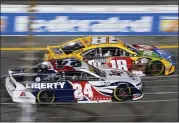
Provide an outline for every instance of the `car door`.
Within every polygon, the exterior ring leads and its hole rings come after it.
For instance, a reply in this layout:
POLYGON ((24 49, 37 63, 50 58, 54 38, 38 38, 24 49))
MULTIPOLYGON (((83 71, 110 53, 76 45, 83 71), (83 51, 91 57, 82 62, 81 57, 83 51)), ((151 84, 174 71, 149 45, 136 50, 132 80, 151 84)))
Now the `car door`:
POLYGON ((104 81, 99 78, 92 75, 86 72, 81 71, 78 71, 74 72, 68 72, 68 76, 67 77, 71 82, 73 84, 74 94, 74 98, 79 101, 93 101, 98 99, 99 98, 103 98, 107 96, 103 95, 100 93, 99 92, 95 86, 100 86, 102 81, 104 81))
POLYGON ((122 69, 127 71, 131 71, 132 69, 132 67, 133 61, 131 57, 134 57, 134 55, 123 49, 116 47, 104 47, 106 48, 102 48, 102 56, 106 58, 106 60, 105 64, 109 67, 117 69, 122 69))

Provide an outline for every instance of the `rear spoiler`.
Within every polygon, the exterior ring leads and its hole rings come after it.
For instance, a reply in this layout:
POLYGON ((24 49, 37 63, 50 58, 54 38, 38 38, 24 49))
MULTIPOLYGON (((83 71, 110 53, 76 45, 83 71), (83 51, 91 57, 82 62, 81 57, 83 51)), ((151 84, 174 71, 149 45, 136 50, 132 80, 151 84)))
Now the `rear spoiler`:
POLYGON ((16 80, 13 78, 12 73, 14 73, 10 70, 8 71, 9 75, 9 79, 11 80, 9 80, 14 86, 15 88, 16 86, 16 80))

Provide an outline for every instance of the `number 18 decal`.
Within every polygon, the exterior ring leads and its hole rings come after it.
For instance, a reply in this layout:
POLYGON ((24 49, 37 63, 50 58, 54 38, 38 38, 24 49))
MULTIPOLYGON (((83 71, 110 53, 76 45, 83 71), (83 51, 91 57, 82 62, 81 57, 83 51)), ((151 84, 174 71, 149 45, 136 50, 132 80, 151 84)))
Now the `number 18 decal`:
POLYGON ((126 60, 111 60, 110 62, 112 66, 112 68, 122 69, 128 71, 127 64, 126 60))
POLYGON ((75 89, 74 93, 74 97, 79 100, 81 100, 85 97, 83 96, 86 96, 90 98, 94 97, 93 96, 93 92, 90 84, 89 83, 85 83, 84 88, 83 88, 81 84, 77 83, 73 84, 73 89, 75 89))

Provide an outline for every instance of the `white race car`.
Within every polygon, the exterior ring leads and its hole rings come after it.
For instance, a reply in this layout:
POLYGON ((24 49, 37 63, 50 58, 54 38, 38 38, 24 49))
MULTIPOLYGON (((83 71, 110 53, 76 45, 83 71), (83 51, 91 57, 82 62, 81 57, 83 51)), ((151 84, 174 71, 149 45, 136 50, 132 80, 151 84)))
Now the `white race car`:
POLYGON ((110 102, 113 101, 124 101, 129 99, 136 100, 143 98, 142 87, 142 83, 140 78, 135 74, 123 70, 119 70, 103 67, 99 69, 95 67, 84 62, 75 65, 79 66, 71 66, 70 64, 76 60, 72 59, 62 59, 66 62, 55 62, 58 63, 66 63, 57 70, 54 66, 53 61, 49 62, 45 62, 47 68, 45 72, 36 68, 26 69, 15 69, 9 70, 9 77, 7 77, 5 85, 8 92, 12 98, 13 102, 27 102, 44 104, 60 103, 64 102, 65 103, 69 102, 86 103, 110 102), (54 72, 51 71, 53 66, 54 72), (48 73, 48 68, 50 69, 48 73))

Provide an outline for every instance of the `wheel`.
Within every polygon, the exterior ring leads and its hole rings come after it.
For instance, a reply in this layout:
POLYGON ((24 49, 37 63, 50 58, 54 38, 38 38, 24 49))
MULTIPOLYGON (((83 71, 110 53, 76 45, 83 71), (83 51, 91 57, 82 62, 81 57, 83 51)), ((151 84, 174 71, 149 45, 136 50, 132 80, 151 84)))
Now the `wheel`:
POLYGON ((147 71, 150 75, 154 76, 161 75, 162 74, 164 70, 164 66, 162 62, 160 61, 151 61, 148 66, 148 70, 147 71))
POLYGON ((55 95, 52 91, 42 90, 38 92, 37 97, 37 101, 42 105, 48 105, 52 104, 55 100, 55 95))
POLYGON ((115 89, 113 95, 114 93, 114 96, 115 100, 120 101, 124 101, 130 98, 131 96, 131 90, 127 85, 123 84, 121 85, 120 85, 116 88, 115 89))

